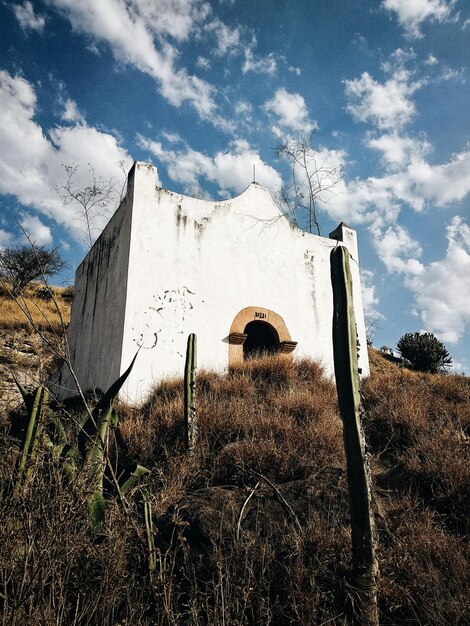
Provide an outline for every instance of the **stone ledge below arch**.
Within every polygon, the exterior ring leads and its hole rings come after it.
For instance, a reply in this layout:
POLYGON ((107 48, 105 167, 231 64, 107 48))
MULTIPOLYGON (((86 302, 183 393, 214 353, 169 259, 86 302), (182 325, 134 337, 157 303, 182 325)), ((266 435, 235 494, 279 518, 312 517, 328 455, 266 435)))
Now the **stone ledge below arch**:
POLYGON ((229 367, 239 364, 243 362, 243 344, 247 336, 244 331, 248 323, 255 321, 260 321, 268 324, 277 332, 280 346, 279 353, 286 355, 292 355, 298 342, 292 341, 290 334, 282 317, 274 311, 261 307, 250 306, 243 309, 236 315, 230 328, 229 337, 229 367))

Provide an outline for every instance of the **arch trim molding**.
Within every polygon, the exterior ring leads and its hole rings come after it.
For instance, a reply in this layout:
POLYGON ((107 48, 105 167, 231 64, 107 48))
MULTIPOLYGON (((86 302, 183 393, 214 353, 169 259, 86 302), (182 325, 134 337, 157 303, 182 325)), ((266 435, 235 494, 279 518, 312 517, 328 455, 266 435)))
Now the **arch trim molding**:
POLYGON ((282 317, 274 311, 261 307, 250 306, 243 309, 236 315, 231 325, 229 335, 229 368, 244 361, 243 360, 243 344, 247 336, 244 332, 245 327, 249 322, 256 321, 261 321, 267 323, 276 330, 279 338, 280 346, 280 352, 284 354, 288 354, 292 353, 298 343, 292 340, 290 334, 282 317))

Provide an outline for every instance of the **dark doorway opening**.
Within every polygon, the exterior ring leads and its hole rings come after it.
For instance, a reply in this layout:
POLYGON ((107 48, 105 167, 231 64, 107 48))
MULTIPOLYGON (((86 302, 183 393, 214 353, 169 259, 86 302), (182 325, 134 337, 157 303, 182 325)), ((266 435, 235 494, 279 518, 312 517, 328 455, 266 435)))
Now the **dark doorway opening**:
POLYGON ((264 354, 273 354, 279 350, 280 345, 278 333, 269 323, 261 321, 252 321, 246 325, 244 332, 247 336, 243 345, 243 353, 245 359, 250 358, 264 354))

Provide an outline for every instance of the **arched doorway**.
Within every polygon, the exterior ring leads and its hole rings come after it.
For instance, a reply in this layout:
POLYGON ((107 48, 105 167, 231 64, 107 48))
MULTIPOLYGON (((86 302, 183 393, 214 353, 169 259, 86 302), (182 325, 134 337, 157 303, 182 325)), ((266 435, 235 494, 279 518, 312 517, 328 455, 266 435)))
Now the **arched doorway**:
POLYGON ((279 351, 280 345, 279 336, 275 328, 266 322, 255 320, 248 323, 244 330, 244 334, 246 334, 246 338, 243 344, 243 355, 245 359, 251 358, 265 354, 273 354, 279 351))
POLYGON ((241 362, 246 358, 251 358, 255 353, 266 352, 271 353, 278 352, 290 356, 298 343, 291 340, 291 336, 283 319, 280 315, 266 308, 251 306, 241 310, 235 317, 230 328, 229 337, 229 367, 241 362))

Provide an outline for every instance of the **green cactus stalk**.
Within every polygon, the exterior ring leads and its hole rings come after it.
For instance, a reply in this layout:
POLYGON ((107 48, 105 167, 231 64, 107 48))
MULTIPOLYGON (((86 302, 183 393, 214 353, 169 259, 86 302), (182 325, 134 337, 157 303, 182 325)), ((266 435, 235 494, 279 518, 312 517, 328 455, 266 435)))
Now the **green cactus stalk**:
POLYGON ((352 281, 349 260, 349 252, 344 246, 338 246, 332 250, 330 257, 334 306, 333 327, 334 367, 340 412, 342 417, 344 442, 346 456, 351 518, 354 598, 354 618, 356 623, 366 626, 378 626, 377 586, 378 578, 378 564, 376 556, 376 540, 374 519, 371 501, 371 481, 364 437, 361 422, 361 406, 360 402, 357 335, 353 302, 352 281))
POLYGON ((14 375, 13 376, 24 401, 29 418, 29 422, 20 460, 18 466, 18 475, 15 488, 17 492, 28 483, 33 470, 32 463, 37 453, 37 444, 40 438, 43 444, 48 448, 56 460, 62 459, 67 476, 72 479, 76 476, 77 470, 76 453, 75 449, 68 445, 66 432, 57 415, 51 412, 48 406, 49 394, 48 390, 41 387, 32 392, 28 392, 19 382, 14 375), (45 419, 46 411, 48 417, 45 419))
POLYGON ((37 448, 37 443, 41 433, 43 417, 48 406, 49 394, 47 390, 41 386, 37 388, 34 392, 29 392, 14 378, 20 392, 23 398, 27 412, 28 423, 20 457, 18 465, 17 475, 15 487, 15 492, 18 494, 26 487, 31 477, 32 469, 32 462, 36 456, 37 448))
POLYGON ((134 470, 126 481, 121 485, 120 489, 123 496, 127 495, 139 482, 141 478, 145 475, 149 473, 148 469, 140 465, 136 464, 136 466, 134 470))
POLYGON ((193 453, 197 442, 198 432, 197 424, 196 397, 195 370, 197 366, 197 336, 192 332, 188 337, 184 377, 184 409, 185 431, 185 442, 187 450, 191 453, 193 453))
POLYGON ((154 540, 153 521, 152 506, 147 492, 143 489, 142 496, 143 494, 144 512, 144 520, 145 524, 147 541, 148 553, 148 559, 149 571, 152 572, 156 569, 156 553, 154 540))

